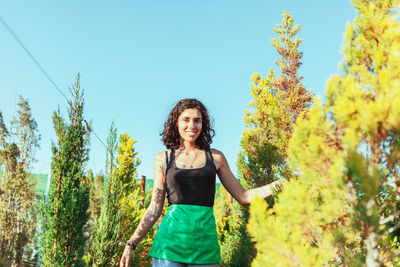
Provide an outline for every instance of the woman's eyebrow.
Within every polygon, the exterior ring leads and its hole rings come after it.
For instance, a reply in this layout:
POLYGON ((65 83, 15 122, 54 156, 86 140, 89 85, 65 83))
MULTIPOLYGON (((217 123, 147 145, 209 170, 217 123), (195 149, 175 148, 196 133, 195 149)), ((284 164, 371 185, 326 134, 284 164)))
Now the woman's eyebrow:
MULTIPOLYGON (((181 118, 183 119, 189 119, 193 117, 184 116, 184 117, 181 118)), ((194 119, 202 119, 202 117, 194 117, 194 119)))

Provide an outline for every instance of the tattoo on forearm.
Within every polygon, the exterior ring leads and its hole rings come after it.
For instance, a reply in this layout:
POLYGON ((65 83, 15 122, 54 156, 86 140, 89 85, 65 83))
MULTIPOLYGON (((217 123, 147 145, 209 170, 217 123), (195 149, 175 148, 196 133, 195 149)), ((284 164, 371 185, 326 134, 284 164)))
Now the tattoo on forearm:
POLYGON ((164 204, 165 192, 164 190, 157 188, 155 188, 152 194, 152 199, 150 204, 142 218, 132 238, 131 239, 133 238, 134 244, 138 244, 159 218, 162 212, 164 204))

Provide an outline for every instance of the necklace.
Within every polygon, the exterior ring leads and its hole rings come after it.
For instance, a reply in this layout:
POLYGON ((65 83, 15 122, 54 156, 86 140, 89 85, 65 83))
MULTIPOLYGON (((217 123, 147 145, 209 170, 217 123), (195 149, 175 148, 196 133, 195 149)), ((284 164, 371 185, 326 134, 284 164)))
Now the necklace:
POLYGON ((196 150, 196 153, 194 159, 193 158, 191 165, 190 163, 190 168, 193 168, 193 163, 197 156, 198 150, 196 150))

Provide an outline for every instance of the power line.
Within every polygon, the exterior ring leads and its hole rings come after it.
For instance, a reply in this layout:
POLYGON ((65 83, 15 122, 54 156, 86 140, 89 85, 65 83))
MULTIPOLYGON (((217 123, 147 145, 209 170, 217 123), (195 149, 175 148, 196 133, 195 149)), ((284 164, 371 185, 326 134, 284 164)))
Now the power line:
POLYGON ((48 74, 33 56, 18 37, 12 30, 8 25, 2 18, 0 15, 0 20, 5 27, 8 31, 20 45, 32 60, 36 65, 42 72, 46 77, 53 85, 62 95, 67 101, 68 102, 69 101, 65 94, 62 92, 56 84, 51 78, 48 74))
MULTIPOLYGON (((66 100, 68 104, 70 102, 66 96, 53 80, 39 63, 26 47, 23 43, 8 25, 3 19, 0 15, 0 20, 5 27, 8 31, 14 38, 24 50, 36 65, 42 72, 50 82, 66 100)), ((96 137, 106 149, 107 151, 108 149, 107 147, 104 143, 90 126, 88 122, 84 119, 84 121, 86 124, 88 130, 93 133, 96 137)))
POLYGON ((106 149, 107 151, 108 149, 107 147, 104 143, 93 130, 90 126, 88 122, 84 119, 85 124, 86 123, 87 128, 90 132, 94 132, 93 133, 96 137, 102 144, 106 149))

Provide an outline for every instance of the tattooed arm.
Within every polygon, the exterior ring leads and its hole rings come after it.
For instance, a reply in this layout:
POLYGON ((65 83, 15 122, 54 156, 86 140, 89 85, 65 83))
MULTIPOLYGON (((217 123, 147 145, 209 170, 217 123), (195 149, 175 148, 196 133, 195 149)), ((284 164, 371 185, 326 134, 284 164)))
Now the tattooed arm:
MULTIPOLYGON (((166 167, 165 164, 165 152, 160 152, 155 156, 154 161, 154 178, 153 191, 151 201, 149 206, 143 216, 137 228, 134 233, 131 237, 128 242, 136 246, 143 238, 159 218, 162 212, 164 204, 165 194, 165 180, 164 171, 166 167)), ((123 267, 128 266, 131 258, 132 250, 129 246, 126 246, 123 254, 121 259, 120 266, 123 267)))
POLYGON ((154 188, 152 195, 152 199, 150 204, 143 216, 136 230, 128 242, 132 243, 136 246, 147 233, 156 222, 160 216, 162 212, 164 201, 165 191, 159 188, 154 188))

